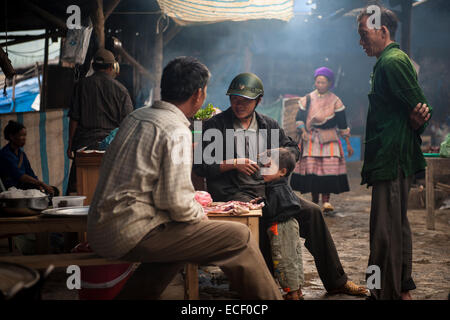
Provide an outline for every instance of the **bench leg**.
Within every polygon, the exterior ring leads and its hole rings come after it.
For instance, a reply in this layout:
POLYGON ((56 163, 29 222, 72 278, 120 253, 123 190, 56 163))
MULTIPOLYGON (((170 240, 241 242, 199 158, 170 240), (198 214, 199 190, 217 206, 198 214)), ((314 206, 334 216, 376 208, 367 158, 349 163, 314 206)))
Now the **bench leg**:
POLYGON ((188 300, 198 300, 199 298, 199 292, 198 271, 198 265, 194 264, 186 264, 185 269, 185 299, 188 300))

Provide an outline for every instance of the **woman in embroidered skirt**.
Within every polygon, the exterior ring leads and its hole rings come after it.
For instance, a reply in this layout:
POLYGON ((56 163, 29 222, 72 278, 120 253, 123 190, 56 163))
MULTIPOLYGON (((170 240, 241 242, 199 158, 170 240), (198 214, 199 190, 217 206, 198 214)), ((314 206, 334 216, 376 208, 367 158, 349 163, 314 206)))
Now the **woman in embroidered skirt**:
POLYGON ((322 194, 322 206, 324 212, 334 211, 333 207, 330 203, 330 193, 338 194, 349 190, 349 186, 346 171, 345 157, 339 135, 345 139, 349 157, 354 153, 349 141, 350 130, 347 124, 345 113, 345 107, 339 97, 329 91, 334 86, 334 75, 331 69, 323 67, 316 70, 314 75, 316 90, 299 99, 299 109, 296 119, 296 126, 302 138, 302 155, 297 164, 291 179, 292 188, 303 193, 311 192, 313 202, 319 204, 319 194, 322 194))

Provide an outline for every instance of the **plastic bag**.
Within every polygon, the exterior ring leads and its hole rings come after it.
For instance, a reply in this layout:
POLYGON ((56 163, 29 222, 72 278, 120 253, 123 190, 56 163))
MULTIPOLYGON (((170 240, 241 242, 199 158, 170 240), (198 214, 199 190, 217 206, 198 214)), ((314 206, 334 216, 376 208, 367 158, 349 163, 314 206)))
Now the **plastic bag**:
POLYGON ((440 148, 440 155, 441 157, 445 157, 449 158, 450 156, 450 132, 446 137, 444 141, 441 143, 440 148))
POLYGON ((61 54, 61 60, 72 63, 77 64, 83 64, 84 62, 89 45, 89 43, 93 28, 90 19, 87 27, 82 26, 81 29, 68 29, 66 36, 66 39, 62 47, 61 54))

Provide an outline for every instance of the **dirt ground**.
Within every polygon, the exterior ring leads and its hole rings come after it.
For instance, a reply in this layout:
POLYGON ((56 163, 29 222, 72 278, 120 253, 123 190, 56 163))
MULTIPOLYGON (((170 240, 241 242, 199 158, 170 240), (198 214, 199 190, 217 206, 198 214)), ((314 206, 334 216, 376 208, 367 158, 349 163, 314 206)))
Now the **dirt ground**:
MULTIPOLYGON (((332 217, 325 216, 325 219, 336 245, 343 266, 350 280, 358 284, 365 284, 365 271, 367 267, 369 252, 369 217, 371 194, 371 190, 359 185, 360 180, 359 176, 360 162, 348 163, 348 172, 351 191, 340 195, 332 195, 331 200, 336 210, 336 215, 332 217)), ((424 209, 408 210, 408 215, 413 235, 413 275, 417 288, 412 294, 414 299, 447 299, 450 292, 450 209, 442 210, 436 210, 436 229, 432 231, 426 229, 426 213, 424 209)), ((228 284, 222 273, 215 268, 207 268, 200 270, 200 299, 236 299, 237 295, 228 290, 228 284)), ((306 299, 331 299, 335 300, 344 299, 362 299, 341 295, 327 295, 319 278, 315 267, 313 258, 304 247, 303 254, 305 278, 305 284, 303 291, 306 299)), ((63 299, 78 299, 78 294, 76 290, 67 290, 66 285, 67 275, 64 269, 56 269, 46 281, 43 291, 43 300, 63 299)), ((161 299, 183 299, 183 278, 181 272, 172 282, 163 294, 161 299)), ((5 239, 0 240, 0 254, 7 254, 8 248, 5 239)), ((309 200, 311 195, 304 195, 309 200)))

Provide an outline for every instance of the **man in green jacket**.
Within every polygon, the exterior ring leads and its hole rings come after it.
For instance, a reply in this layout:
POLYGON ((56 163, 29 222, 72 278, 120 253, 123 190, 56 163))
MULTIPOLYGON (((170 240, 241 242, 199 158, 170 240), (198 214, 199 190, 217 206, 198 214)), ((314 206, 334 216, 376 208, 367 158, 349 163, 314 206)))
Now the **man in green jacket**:
POLYGON ((417 74, 407 54, 400 50, 398 44, 394 41, 398 20, 393 11, 380 7, 380 16, 376 17, 365 8, 357 18, 361 45, 368 56, 375 56, 377 60, 371 76, 371 90, 369 94, 369 107, 366 128, 364 160, 361 183, 373 187, 370 220, 370 245, 369 270, 379 270, 380 281, 373 281, 377 275, 372 273, 367 275, 368 283, 372 299, 412 299, 409 291, 416 288, 412 275, 412 243, 411 232, 407 216, 408 195, 412 178, 416 172, 424 170, 426 163, 420 148, 421 142, 420 135, 424 130, 431 115, 431 109, 418 83, 417 74))

